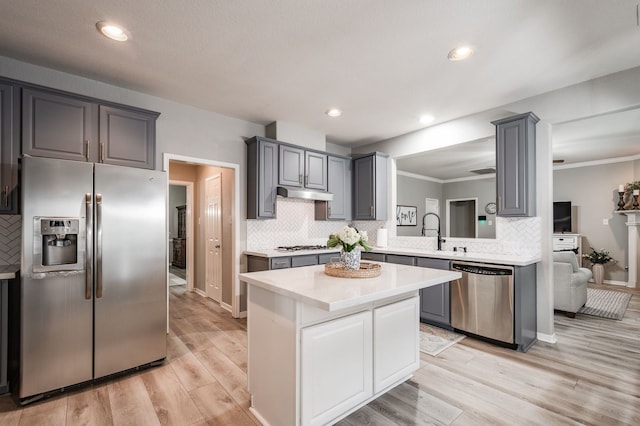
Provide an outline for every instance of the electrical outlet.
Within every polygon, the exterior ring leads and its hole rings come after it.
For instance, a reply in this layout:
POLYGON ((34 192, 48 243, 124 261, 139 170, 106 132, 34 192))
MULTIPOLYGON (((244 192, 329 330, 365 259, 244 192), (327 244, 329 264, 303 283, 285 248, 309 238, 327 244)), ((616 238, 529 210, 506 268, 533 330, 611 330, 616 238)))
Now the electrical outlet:
POLYGON ((606 218, 604 219, 603 220, 603 225, 607 225, 609 224, 609 220, 606 218))

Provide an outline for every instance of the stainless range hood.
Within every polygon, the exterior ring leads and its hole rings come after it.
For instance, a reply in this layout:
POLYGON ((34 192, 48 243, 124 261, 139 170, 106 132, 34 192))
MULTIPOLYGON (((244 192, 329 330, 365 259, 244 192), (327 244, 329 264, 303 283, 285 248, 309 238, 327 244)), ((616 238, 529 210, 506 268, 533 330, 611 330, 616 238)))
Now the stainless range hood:
POLYGON ((328 201, 332 201, 334 197, 332 193, 325 192, 319 191, 303 188, 289 187, 283 186, 278 186, 276 191, 278 196, 289 198, 296 198, 310 200, 328 201))

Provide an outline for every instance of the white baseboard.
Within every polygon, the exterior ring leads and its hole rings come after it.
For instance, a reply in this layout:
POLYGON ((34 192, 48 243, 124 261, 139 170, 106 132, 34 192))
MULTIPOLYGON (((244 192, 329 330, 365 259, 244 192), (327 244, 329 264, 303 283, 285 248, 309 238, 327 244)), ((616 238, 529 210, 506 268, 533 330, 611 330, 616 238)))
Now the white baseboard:
POLYGON ((557 343, 557 338, 555 333, 551 334, 547 334, 538 332, 537 335, 537 339, 544 342, 553 344, 557 343))
MULTIPOLYGON (((603 284, 613 285, 618 286, 622 286, 626 287, 629 286, 629 283, 624 281, 608 280, 603 280, 603 284)), ((594 283, 594 280, 592 279, 588 282, 590 283, 594 283)))
POLYGON ((246 311, 242 311, 238 314, 239 315, 233 318, 246 318, 247 316, 247 311, 245 310, 246 311))
POLYGON ((232 307, 226 303, 222 302, 220 302, 220 307, 230 312, 232 312, 232 307))
POLYGON ((199 295, 206 298, 207 296, 205 292, 200 289, 196 288, 194 288, 193 291, 197 293, 199 295))

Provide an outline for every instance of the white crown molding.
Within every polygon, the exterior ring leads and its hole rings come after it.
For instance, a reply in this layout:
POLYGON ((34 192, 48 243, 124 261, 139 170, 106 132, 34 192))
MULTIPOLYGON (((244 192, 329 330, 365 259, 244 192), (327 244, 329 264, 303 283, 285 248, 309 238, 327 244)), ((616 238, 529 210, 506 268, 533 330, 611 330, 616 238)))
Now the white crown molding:
POLYGON ((569 169, 594 166, 608 164, 624 162, 640 160, 640 154, 636 154, 636 155, 597 160, 585 162, 568 164, 564 165, 554 165, 552 169, 556 170, 569 169))

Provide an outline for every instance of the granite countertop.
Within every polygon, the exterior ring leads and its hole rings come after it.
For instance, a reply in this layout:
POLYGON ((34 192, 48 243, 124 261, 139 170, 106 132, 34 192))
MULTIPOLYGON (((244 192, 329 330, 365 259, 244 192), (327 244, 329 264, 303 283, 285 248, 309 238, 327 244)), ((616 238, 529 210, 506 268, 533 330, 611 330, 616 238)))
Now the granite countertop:
POLYGON ((0 265, 0 279, 12 279, 16 277, 20 267, 19 265, 0 265))
POLYGON ((487 253, 442 251, 410 248, 402 248, 384 247, 386 248, 373 247, 373 252, 380 253, 435 258, 476 262, 497 264, 519 266, 525 266, 537 263, 542 260, 540 257, 487 253))
POLYGON ((324 265, 317 265, 304 267, 245 273, 239 275, 241 280, 274 293, 279 294, 328 311, 332 311, 359 306, 387 298, 404 294, 457 279, 462 276, 459 272, 385 263, 381 263, 381 275, 373 278, 344 278, 329 276, 324 273, 324 265))

